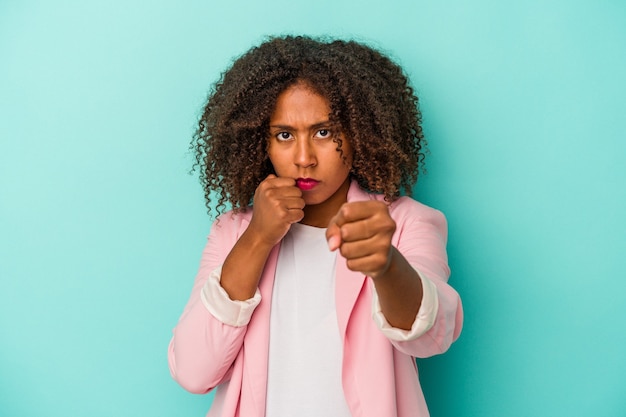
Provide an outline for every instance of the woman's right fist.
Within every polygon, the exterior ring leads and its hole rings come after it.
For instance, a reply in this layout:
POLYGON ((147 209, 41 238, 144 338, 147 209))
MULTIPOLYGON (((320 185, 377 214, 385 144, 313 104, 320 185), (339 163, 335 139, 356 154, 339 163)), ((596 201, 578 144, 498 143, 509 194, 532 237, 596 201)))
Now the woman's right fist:
POLYGON ((253 215, 249 229, 255 233, 264 241, 272 246, 280 242, 289 230, 292 224, 301 221, 304 216, 305 201, 302 197, 302 192, 296 185, 295 178, 279 177, 271 174, 260 183, 255 192, 253 203, 253 215))

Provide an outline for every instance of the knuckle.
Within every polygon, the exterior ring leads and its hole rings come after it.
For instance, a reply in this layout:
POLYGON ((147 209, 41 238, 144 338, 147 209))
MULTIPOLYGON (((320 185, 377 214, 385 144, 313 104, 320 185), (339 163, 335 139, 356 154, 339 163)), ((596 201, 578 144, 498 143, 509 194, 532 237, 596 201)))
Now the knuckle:
POLYGON ((264 180, 260 183, 258 188, 262 190, 266 190, 270 187, 271 183, 271 180, 267 179, 265 180, 264 180))
POLYGON ((376 201, 372 201, 372 207, 373 207, 377 210, 383 210, 386 208, 386 204, 380 201, 374 200, 376 201))
POLYGON ((358 262, 354 260, 347 260, 346 264, 348 268, 349 269, 353 271, 359 271, 358 262))
POLYGON ((347 242, 346 244, 345 240, 341 245, 339 249, 342 256, 347 259, 353 260, 357 258, 358 251, 358 247, 357 245, 356 247, 354 243, 347 242))
POLYGON ((351 211, 351 207, 350 203, 343 203, 341 207, 340 208, 339 212, 342 216, 347 217, 350 215, 351 211))
POLYGON ((269 199, 271 199, 274 195, 274 189, 266 187, 264 187, 261 191, 264 196, 269 199))
POLYGON ((389 233, 394 233, 396 229, 396 224, 394 220, 390 217, 387 214, 386 216, 381 219, 380 218, 379 224, 381 228, 382 231, 389 233))
POLYGON ((374 260, 378 268, 383 267, 387 262, 387 258, 386 254, 380 252, 375 255, 374 260))

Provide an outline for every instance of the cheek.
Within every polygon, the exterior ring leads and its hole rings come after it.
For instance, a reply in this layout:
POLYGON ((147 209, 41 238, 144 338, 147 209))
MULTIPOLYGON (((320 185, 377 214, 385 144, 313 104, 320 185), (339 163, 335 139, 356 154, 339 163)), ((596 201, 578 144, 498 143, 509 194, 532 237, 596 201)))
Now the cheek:
POLYGON ((282 166, 284 166, 284 157, 281 157, 281 156, 278 152, 274 151, 270 148, 268 150, 268 157, 273 167, 276 172, 280 171, 282 166))
POLYGON ((276 159, 276 154, 275 149, 270 142, 267 146, 266 151, 267 157, 273 165, 276 159))

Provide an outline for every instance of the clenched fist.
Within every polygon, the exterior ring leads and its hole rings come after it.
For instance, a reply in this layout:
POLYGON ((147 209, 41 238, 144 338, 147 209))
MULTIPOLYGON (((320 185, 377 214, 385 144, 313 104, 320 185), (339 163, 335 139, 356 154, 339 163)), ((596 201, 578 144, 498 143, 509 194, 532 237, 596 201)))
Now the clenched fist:
POLYGON ((302 197, 302 191, 297 187, 294 179, 270 175, 262 181, 255 191, 253 209, 253 214, 249 228, 251 232, 255 233, 264 241, 272 246, 276 244, 286 235, 292 224, 300 221, 304 216, 305 201, 302 197))
POLYGON ((386 272, 391 262, 392 246, 391 241, 396 228, 396 223, 391 217, 387 206, 384 202, 376 201, 363 201, 344 203, 337 213, 330 221, 326 234, 330 250, 340 250, 341 255, 346 258, 349 270, 361 272, 374 280, 386 272))

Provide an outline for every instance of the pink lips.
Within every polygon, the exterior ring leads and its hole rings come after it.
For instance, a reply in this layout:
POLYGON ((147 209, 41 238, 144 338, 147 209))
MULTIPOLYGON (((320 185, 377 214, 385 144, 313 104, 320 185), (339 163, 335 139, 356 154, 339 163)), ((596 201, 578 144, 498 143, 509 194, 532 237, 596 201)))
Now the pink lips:
POLYGON ((319 182, 319 181, 309 178, 300 178, 296 179, 296 186, 302 190, 303 191, 307 191, 313 189, 319 182))

